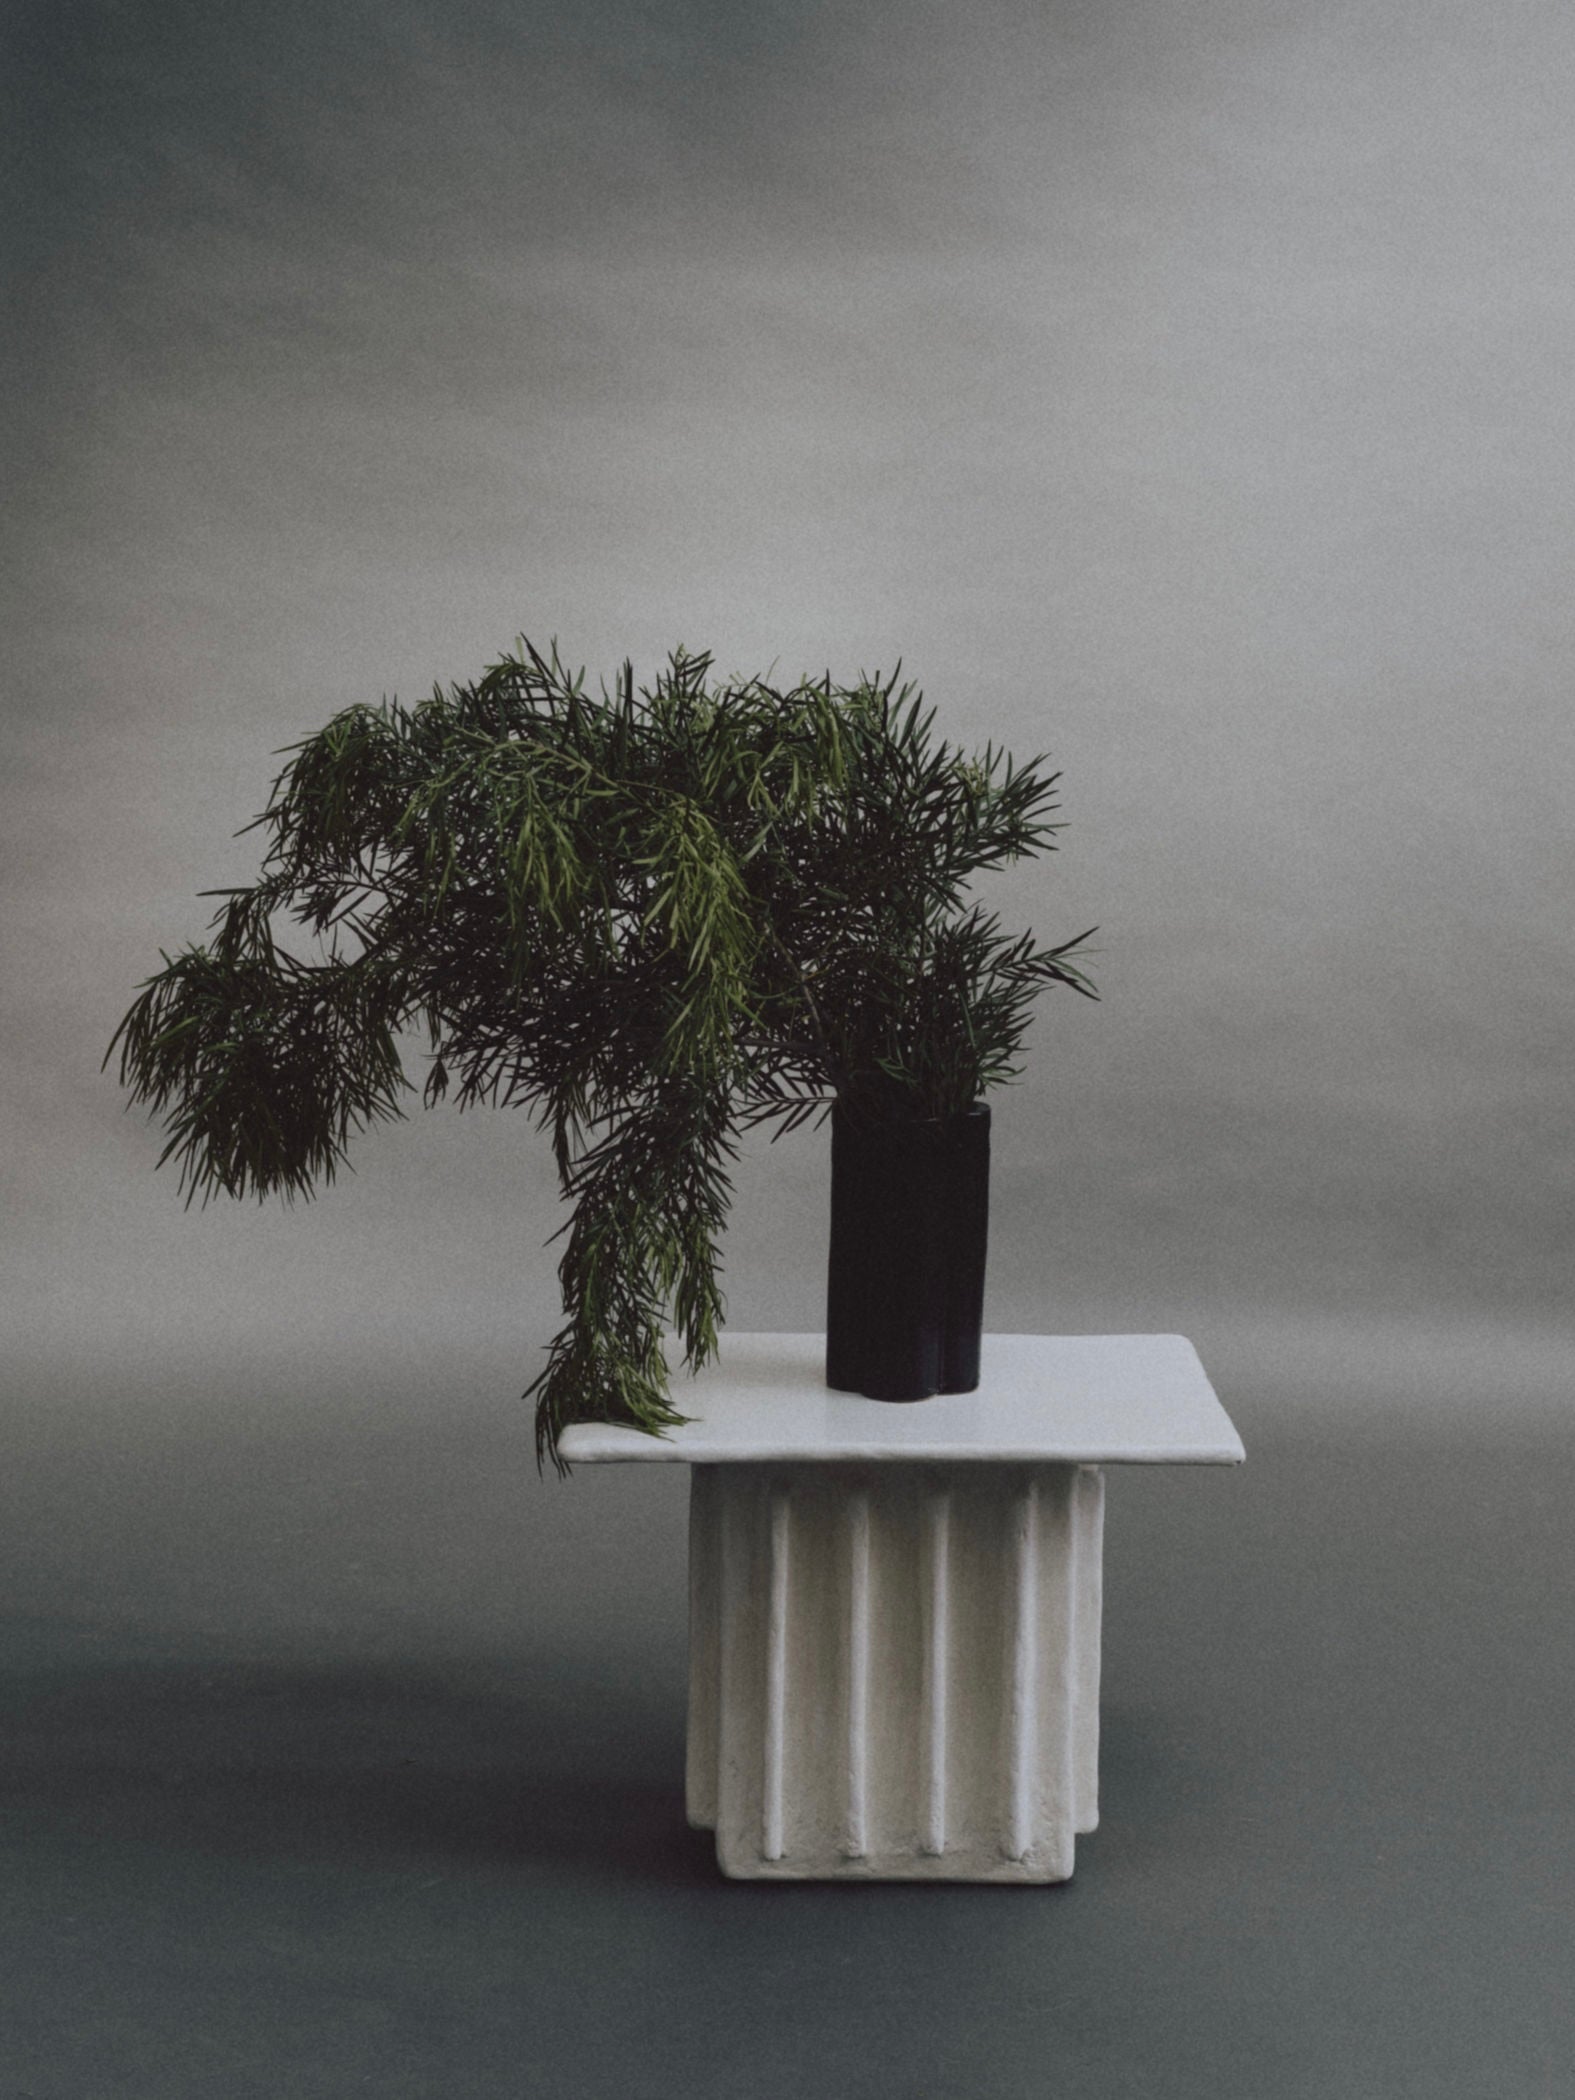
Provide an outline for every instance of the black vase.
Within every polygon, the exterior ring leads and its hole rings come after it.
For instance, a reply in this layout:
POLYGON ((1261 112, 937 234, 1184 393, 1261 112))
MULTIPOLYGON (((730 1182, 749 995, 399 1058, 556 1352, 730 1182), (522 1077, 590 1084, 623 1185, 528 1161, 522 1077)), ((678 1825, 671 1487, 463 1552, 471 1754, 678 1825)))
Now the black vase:
POLYGON ((827 1310, 827 1385, 882 1400, 905 1401, 974 1390, 979 1382, 988 1217, 990 1109, 981 1103, 944 1120, 874 1122, 856 1120, 838 1104, 832 1113, 832 1198, 827 1310))

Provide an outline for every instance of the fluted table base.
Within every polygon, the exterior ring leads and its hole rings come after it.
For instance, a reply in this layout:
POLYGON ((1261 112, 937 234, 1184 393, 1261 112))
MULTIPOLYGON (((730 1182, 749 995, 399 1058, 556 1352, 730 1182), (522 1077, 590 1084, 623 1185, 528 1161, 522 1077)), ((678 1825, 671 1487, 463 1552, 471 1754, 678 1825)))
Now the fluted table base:
POLYGON ((693 1825, 715 1829, 720 1866, 732 1877, 1058 1882, 1072 1874, 1075 1834, 1096 1827, 1103 1478, 1105 1464, 1240 1464, 1244 1450, 1189 1341, 1177 1335, 1083 1336, 985 1335, 979 1389, 899 1406, 826 1387, 823 1336, 728 1334, 720 1360, 696 1376, 685 1397, 685 1421, 660 1438, 623 1423, 572 1424, 559 1446, 570 1462, 688 1463, 692 1469, 688 1812, 693 1825))
POLYGON ((972 1461, 945 1465, 838 1462, 694 1464, 690 1529, 690 1688, 687 1794, 690 1823, 715 1830, 721 1869, 734 1878, 895 1878, 1054 1882, 1072 1875, 1075 1835, 1096 1827, 1103 1476, 1094 1464, 972 1461))

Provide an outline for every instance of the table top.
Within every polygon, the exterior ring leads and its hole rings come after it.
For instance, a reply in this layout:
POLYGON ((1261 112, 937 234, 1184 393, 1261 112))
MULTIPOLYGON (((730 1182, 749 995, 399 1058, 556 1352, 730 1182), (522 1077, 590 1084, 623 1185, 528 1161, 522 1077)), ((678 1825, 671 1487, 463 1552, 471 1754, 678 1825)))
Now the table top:
POLYGON ((582 1423, 569 1426, 560 1439, 561 1455, 570 1462, 987 1461, 1236 1464, 1246 1456, 1240 1439, 1214 1392, 1190 1341, 1175 1335, 1061 1336, 990 1334, 984 1338, 981 1383, 975 1392, 894 1404, 833 1391, 825 1386, 823 1334, 742 1334, 726 1331, 718 1360, 691 1379, 679 1366, 672 1377, 672 1403, 692 1419, 659 1439, 618 1423, 582 1423))

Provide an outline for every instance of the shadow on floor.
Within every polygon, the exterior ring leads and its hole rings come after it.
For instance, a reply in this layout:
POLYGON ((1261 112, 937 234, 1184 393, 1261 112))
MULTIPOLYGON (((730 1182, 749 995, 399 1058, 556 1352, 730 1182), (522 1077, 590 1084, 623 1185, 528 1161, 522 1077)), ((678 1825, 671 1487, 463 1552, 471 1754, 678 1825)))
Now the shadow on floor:
POLYGON ((521 1670, 521 1688, 483 1687, 407 1670, 344 1664, 99 1663, 11 1677, 2 1714, 8 1748, 0 1784, 13 1837, 69 1844, 149 1843, 192 1851, 313 1863, 541 1870, 636 1876, 679 1885, 715 1880, 713 1840, 688 1828, 684 1815, 682 1715, 654 1717, 561 1666, 521 1670))

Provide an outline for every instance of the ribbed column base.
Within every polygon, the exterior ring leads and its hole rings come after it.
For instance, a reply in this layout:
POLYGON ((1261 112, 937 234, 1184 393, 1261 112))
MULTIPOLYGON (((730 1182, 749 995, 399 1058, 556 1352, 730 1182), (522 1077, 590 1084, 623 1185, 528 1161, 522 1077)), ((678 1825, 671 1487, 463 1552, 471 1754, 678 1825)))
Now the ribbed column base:
POLYGON ((715 1830, 721 1869, 735 1878, 897 1878, 1053 1882, 1072 1875, 1075 1834, 1096 1826, 1103 1476, 1094 1465, 970 1462, 949 1465, 833 1462, 694 1464, 690 1530, 690 1694, 687 1786, 690 1823, 715 1830))

